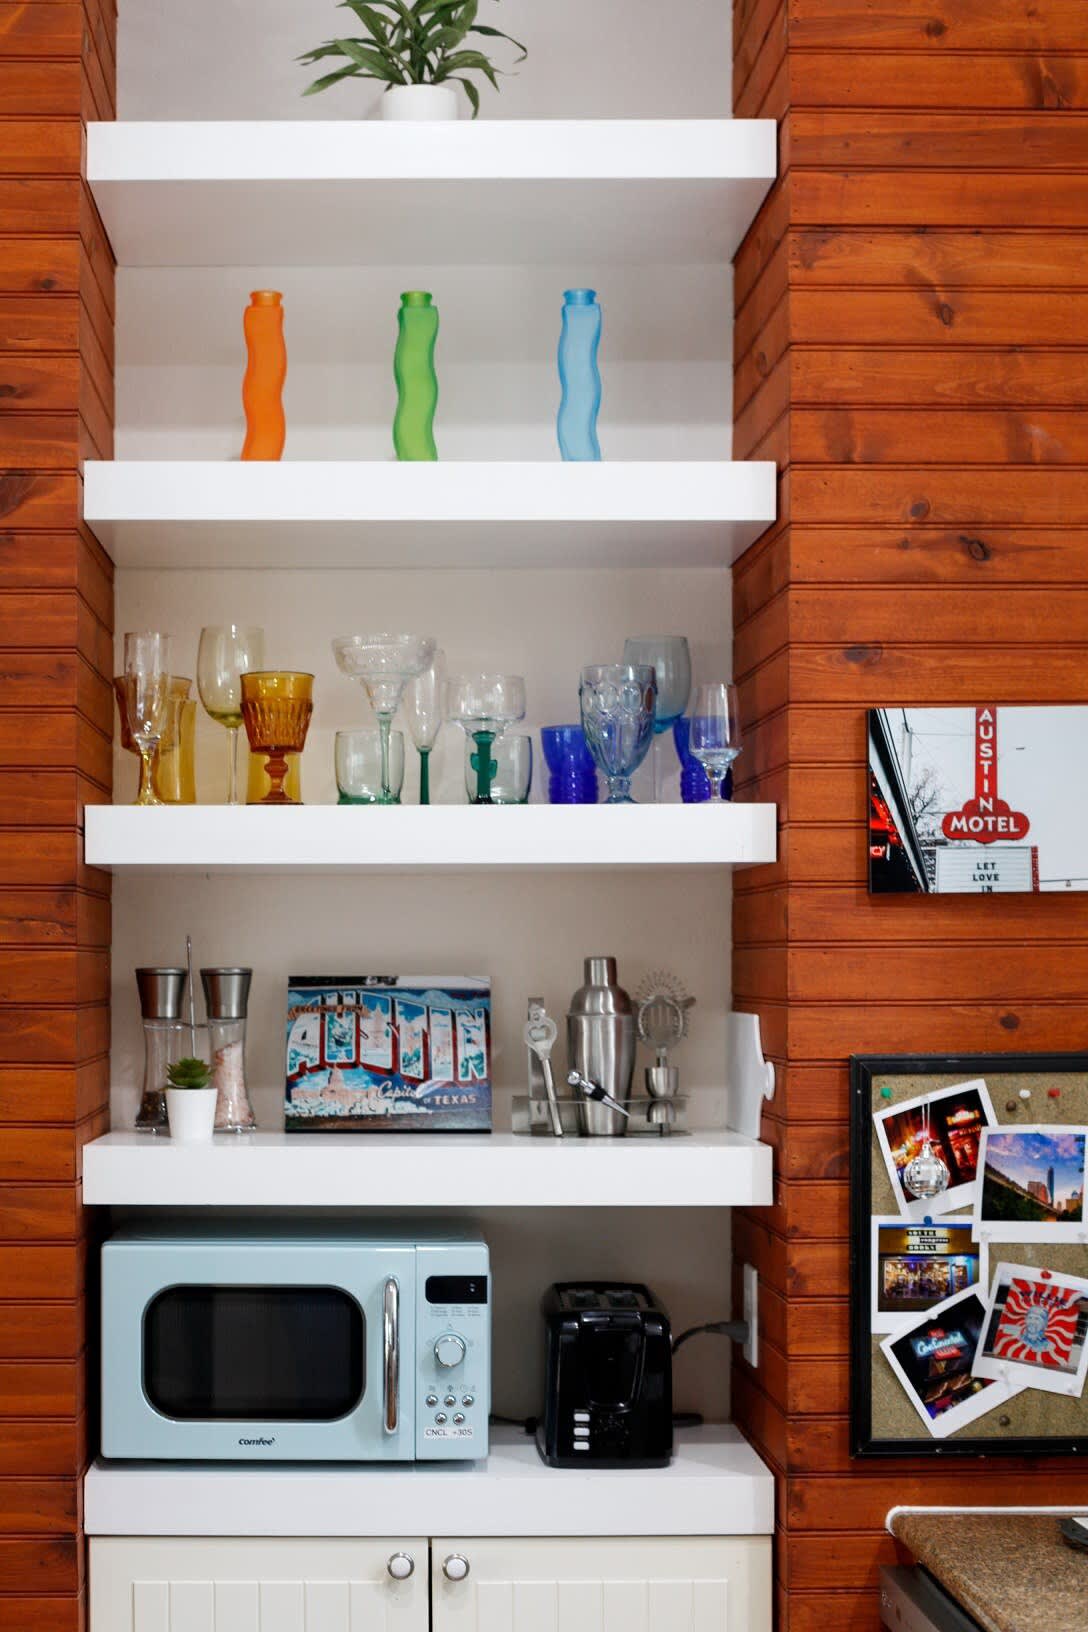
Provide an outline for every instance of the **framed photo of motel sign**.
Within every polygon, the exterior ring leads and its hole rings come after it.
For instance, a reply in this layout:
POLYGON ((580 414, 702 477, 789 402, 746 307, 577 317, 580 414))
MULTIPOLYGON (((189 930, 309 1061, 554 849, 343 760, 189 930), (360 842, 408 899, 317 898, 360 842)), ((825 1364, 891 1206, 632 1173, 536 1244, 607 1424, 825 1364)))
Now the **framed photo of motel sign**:
POLYGON ((868 872, 871 893, 942 894, 1079 891, 1088 889, 1088 865, 1083 856, 1080 813, 1088 800, 1088 707, 1007 707, 985 703, 967 708, 924 708, 893 706, 871 709, 868 716, 869 822, 868 872))

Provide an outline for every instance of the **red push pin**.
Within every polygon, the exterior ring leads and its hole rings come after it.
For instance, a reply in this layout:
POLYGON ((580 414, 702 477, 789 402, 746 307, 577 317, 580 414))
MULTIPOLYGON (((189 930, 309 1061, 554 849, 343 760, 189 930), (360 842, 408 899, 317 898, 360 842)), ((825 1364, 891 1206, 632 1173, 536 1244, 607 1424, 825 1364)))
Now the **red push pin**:
POLYGON ((1048 1091, 1048 1097, 1052 1099, 1060 1098, 1061 1094, 1060 1088, 1052 1087, 1048 1091))

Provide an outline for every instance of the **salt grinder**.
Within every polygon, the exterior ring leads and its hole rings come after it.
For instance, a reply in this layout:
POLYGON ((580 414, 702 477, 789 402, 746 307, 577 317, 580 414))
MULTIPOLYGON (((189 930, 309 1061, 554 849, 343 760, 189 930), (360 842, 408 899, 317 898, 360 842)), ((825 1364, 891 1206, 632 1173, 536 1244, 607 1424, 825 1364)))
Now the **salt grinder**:
POLYGON ((134 1128, 141 1132, 166 1133, 168 1126, 166 1102, 167 1068, 174 1060, 178 1042, 181 1011, 187 976, 185 968, 177 967, 142 967, 135 970, 144 1031, 145 1059, 142 1098, 134 1128))
POLYGON ((245 1046, 248 1000, 252 977, 252 968, 214 967, 201 969, 212 1056, 213 1082, 218 1094, 215 1121, 215 1131, 244 1132, 255 1127, 255 1118, 248 1094, 245 1076, 245 1046))

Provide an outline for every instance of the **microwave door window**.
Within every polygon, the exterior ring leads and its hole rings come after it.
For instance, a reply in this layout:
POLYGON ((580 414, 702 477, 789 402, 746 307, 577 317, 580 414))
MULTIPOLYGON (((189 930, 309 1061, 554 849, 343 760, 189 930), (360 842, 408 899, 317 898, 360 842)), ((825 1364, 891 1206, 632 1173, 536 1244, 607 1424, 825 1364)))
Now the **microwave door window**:
POLYGON ((365 1317, 357 1301, 341 1289, 316 1287, 195 1285, 172 1287, 155 1298, 146 1311, 144 1322, 144 1387, 150 1404, 163 1416, 177 1420, 196 1420, 328 1422, 343 1418, 359 1406, 365 1391, 365 1317))

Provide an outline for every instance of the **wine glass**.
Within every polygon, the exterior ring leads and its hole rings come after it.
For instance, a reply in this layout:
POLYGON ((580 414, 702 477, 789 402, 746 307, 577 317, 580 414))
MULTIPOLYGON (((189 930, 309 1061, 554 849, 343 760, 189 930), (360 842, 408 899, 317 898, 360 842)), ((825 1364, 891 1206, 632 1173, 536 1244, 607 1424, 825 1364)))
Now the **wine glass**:
POLYGON ((399 803, 399 798, 391 791, 389 770, 389 745, 391 724, 407 682, 419 675, 431 664, 437 646, 434 638, 414 635, 381 633, 369 635, 350 635, 333 639, 332 648, 337 664, 342 673, 358 680, 364 687, 379 723, 382 758, 382 804, 399 803))
POLYGON ((446 703, 446 659, 443 651, 437 648, 429 667, 409 682, 404 693, 403 708, 409 734, 420 758, 419 804, 426 805, 430 803, 429 778, 429 758, 445 719, 446 703))
POLYGON ((296 671, 248 671, 241 676, 241 707, 250 748, 265 755, 270 788, 260 803, 264 805, 294 805, 299 802, 285 792, 284 785, 288 769, 288 755, 300 754, 304 747, 313 710, 313 674, 296 671))
POLYGON ((741 752, 741 734, 736 687, 731 683, 717 682, 697 688, 691 715, 689 744, 691 753, 706 769, 712 789, 719 789, 724 800, 724 780, 729 767, 741 752))
POLYGON ((491 784, 498 768, 491 756, 492 745, 508 726, 524 718, 526 710, 526 690, 523 676, 483 674, 450 678, 447 691, 448 719, 459 724, 474 741, 476 750, 472 757, 471 767, 476 773, 475 795, 471 802, 477 804, 492 804, 491 784))
POLYGON ((629 637, 625 642, 623 660, 629 665, 651 665, 655 671, 657 686, 657 699, 654 725, 655 739, 652 752, 653 791, 655 802, 660 796, 659 770, 661 751, 655 737, 668 730, 683 713, 690 695, 692 679, 691 657, 687 638, 683 636, 659 636, 655 637, 629 637))
POLYGON ((264 661, 264 631, 260 627, 230 625, 202 627, 199 639, 197 677, 198 691, 205 710, 212 719, 226 728, 229 734, 227 803, 234 806, 241 803, 238 784, 238 741, 243 718, 241 676, 245 671, 261 671, 264 661))
POLYGON ((136 804, 140 806, 155 806, 164 803, 155 793, 153 775, 154 755, 165 729, 170 691, 170 644, 168 636, 159 631, 125 633, 123 685, 128 732, 140 755, 140 778, 136 804))
POLYGON ((593 758, 609 781, 608 803, 634 803, 630 791, 631 778, 644 759, 653 739, 656 702, 656 672, 650 665, 594 665, 582 670, 579 690, 584 734, 593 758))

